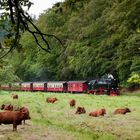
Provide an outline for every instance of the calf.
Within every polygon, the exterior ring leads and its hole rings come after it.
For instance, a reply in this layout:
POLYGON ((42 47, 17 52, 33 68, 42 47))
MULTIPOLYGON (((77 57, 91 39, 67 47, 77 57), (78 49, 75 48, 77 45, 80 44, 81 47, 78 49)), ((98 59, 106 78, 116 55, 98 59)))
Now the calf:
POLYGON ((86 113, 86 111, 84 107, 77 107, 77 109, 75 113, 76 114, 81 114, 86 113))
POLYGON ((45 100, 49 103, 53 103, 58 100, 56 97, 52 98, 54 97, 49 97, 45 100))
POLYGON ((0 112, 0 125, 3 124, 13 124, 13 131, 17 131, 17 125, 21 124, 22 120, 24 120, 26 118, 30 119, 30 116, 27 114, 25 114, 27 113, 22 110, 18 110, 20 111, 12 111, 0 112))
POLYGON ((120 109, 116 109, 113 113, 114 115, 119 114, 125 114, 129 112, 131 112, 129 108, 118 108, 120 109))
POLYGON ((12 93, 11 96, 13 99, 18 99, 18 95, 16 93, 12 93))
POLYGON ((70 108, 71 107, 75 107, 76 103, 77 102, 73 99, 69 101, 70 108))
POLYGON ((95 117, 104 116, 105 113, 106 115, 106 111, 103 107, 103 109, 99 109, 93 112, 91 112, 90 111, 89 116, 95 117))
POLYGON ((21 111, 25 113, 26 115, 23 120, 24 126, 25 124, 25 120, 30 119, 27 117, 31 115, 30 114, 29 111, 27 107, 23 107, 19 108, 19 106, 16 110, 15 108, 15 111, 21 111))
POLYGON ((13 105, 9 104, 2 104, 1 106, 1 110, 4 110, 13 111, 13 105))

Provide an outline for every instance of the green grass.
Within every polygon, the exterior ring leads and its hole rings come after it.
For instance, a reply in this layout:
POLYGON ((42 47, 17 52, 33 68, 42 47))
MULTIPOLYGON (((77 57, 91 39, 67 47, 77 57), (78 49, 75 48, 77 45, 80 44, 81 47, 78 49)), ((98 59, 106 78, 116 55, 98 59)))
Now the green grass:
MULTIPOLYGON (((27 106, 30 111, 31 120, 26 122, 31 123, 31 126, 25 126, 24 135, 32 135, 38 136, 42 134, 43 136, 47 132, 51 130, 50 135, 54 130, 54 135, 58 135, 59 139, 68 139, 68 137, 75 140, 125 140, 129 139, 134 140, 139 140, 140 138, 140 97, 136 96, 132 96, 124 95, 115 97, 105 96, 107 95, 101 96, 90 95, 82 94, 66 94, 56 93, 26 92, 16 92, 19 96, 19 100, 13 100, 10 96, 11 92, 0 91, 0 104, 6 103, 10 103, 16 106, 27 106), (70 108, 68 102, 71 99, 76 99, 76 106, 83 106, 86 110, 86 114, 78 115, 75 114, 76 108, 70 108), (93 111, 99 108, 106 108, 107 114, 103 117, 92 117, 88 116, 89 112, 93 111), (130 108, 131 112, 125 115, 112 115, 112 113, 115 109, 121 107, 126 107, 130 108), (59 98, 57 102, 53 104, 46 103, 46 98, 51 96, 59 98)), ((12 130, 12 125, 8 131, 9 133, 4 132, 4 139, 10 138, 13 139, 15 133, 11 134, 12 130)), ((24 136, 20 132, 23 130, 19 129, 19 131, 16 135, 16 139, 22 139, 24 140, 24 136)), ((0 131, 1 128, 6 126, 0 126, 0 131)), ((24 130, 24 126, 23 127, 24 130)), ((55 140, 55 136, 54 139, 55 140)))

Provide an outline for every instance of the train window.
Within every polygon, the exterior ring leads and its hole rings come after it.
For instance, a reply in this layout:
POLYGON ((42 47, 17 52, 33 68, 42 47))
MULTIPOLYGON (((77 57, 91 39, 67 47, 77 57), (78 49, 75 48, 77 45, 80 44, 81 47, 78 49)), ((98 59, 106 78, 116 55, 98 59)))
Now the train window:
POLYGON ((105 81, 98 81, 98 84, 107 84, 107 82, 105 81))

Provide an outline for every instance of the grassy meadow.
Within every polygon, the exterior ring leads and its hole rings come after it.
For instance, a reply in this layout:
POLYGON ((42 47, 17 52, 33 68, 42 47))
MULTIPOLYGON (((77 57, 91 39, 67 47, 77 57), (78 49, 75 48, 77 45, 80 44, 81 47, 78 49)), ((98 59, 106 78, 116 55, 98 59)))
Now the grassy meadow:
POLYGON ((4 103, 10 103, 16 106, 27 106, 30 111, 31 120, 27 120, 25 125, 18 125, 18 132, 12 132, 12 125, 0 125, 0 140, 60 140, 140 140, 140 97, 136 96, 120 95, 122 96, 112 97, 104 95, 103 96, 99 95, 100 96, 81 94, 72 94, 52 93, 32 92, 34 93, 28 92, 16 92, 19 96, 19 100, 13 100, 10 95, 13 92, 4 91, 0 91, 0 105, 4 103), (70 108, 68 103, 70 99, 76 99, 76 106, 83 106, 86 110, 86 114, 79 115, 75 114, 76 108, 70 108), (98 108, 105 108, 107 113, 104 117, 90 117, 88 114, 98 108), (112 115, 112 113, 115 109, 121 107, 126 107, 130 108, 131 112, 124 115, 112 115), (46 97, 57 97, 58 101, 53 104, 46 103, 46 97))

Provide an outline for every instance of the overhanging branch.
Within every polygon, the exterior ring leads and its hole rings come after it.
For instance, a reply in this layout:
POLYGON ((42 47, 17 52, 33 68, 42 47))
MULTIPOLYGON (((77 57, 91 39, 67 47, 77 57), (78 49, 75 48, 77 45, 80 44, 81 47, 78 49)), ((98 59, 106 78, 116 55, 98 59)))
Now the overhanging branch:
MULTIPOLYGON (((61 41, 57 36, 49 34, 43 33, 38 29, 38 28, 33 22, 31 18, 28 13, 23 10, 21 4, 22 3, 18 1, 20 0, 8 0, 7 3, 8 3, 7 6, 9 8, 9 12, 10 12, 9 16, 11 20, 12 26, 11 24, 11 28, 16 29, 16 33, 14 38, 14 43, 12 43, 12 44, 8 52, 7 52, 3 55, 0 57, 0 59, 4 57, 14 49, 15 49, 17 44, 19 43, 20 35, 19 30, 20 32, 20 30, 24 32, 25 31, 29 31, 27 32, 31 33, 35 40, 38 46, 43 50, 47 52, 50 52, 51 49, 48 41, 45 37, 45 36, 50 37, 52 37, 59 41, 62 46, 63 46, 62 42, 61 41), (42 46, 39 41, 38 38, 38 36, 40 36, 42 40, 46 45, 47 46, 46 48, 42 47, 42 46), (35 30, 36 31, 33 31, 30 29, 28 24, 31 24, 32 26, 35 30), (23 29, 20 28, 23 27, 23 29)), ((31 2, 27 1, 29 2, 28 5, 31 5, 31 2)))

